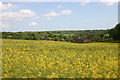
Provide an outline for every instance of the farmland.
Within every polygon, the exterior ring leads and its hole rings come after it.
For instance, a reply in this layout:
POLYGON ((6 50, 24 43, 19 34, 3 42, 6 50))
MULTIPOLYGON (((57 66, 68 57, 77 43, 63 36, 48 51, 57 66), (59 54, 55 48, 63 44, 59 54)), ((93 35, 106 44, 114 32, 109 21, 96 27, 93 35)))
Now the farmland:
POLYGON ((32 40, 27 40, 3 39, 2 42, 2 67, 2 77, 5 78, 117 78, 118 74, 118 43, 73 43, 54 41, 32 40))

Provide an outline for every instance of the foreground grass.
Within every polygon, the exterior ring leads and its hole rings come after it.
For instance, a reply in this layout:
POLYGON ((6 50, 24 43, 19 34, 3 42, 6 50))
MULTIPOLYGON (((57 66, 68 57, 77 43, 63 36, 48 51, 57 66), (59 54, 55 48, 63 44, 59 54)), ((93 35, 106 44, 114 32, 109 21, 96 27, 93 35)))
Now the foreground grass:
POLYGON ((5 78, 117 78, 118 72, 118 44, 116 43, 90 43, 80 44, 63 42, 47 41, 43 41, 23 40, 14 40, 4 39, 2 42, 2 56, 3 66, 2 77, 5 78))

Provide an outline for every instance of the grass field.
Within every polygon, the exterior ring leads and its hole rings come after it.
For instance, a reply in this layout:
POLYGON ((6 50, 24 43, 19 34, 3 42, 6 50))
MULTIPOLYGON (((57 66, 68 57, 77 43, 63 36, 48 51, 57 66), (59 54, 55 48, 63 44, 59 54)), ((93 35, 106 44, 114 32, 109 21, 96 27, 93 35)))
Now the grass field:
POLYGON ((3 39, 2 42, 2 59, 3 63, 2 72, 2 77, 5 78, 117 78, 118 72, 118 44, 116 43, 84 43, 82 44, 62 42, 48 41, 44 41, 24 40, 17 40, 3 39))

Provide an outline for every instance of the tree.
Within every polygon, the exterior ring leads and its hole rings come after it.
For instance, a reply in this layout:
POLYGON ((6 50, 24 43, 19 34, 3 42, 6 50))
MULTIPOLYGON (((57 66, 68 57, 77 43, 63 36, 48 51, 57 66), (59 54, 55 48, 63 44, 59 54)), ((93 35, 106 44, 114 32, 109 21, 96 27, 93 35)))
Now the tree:
POLYGON ((109 33, 111 37, 115 40, 120 40, 120 23, 118 24, 113 28, 109 30, 109 33))
POLYGON ((54 36, 52 32, 50 33, 49 34, 49 35, 47 36, 52 37, 54 36))

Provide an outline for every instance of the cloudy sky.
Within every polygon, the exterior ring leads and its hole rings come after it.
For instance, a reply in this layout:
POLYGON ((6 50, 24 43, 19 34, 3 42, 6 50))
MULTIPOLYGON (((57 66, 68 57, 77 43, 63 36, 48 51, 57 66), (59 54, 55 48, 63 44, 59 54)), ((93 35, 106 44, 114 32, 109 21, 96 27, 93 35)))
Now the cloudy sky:
POLYGON ((85 2, 6 2, 0 3, 0 15, 2 15, 2 23, 1 22, 2 26, 2 31, 41 31, 66 30, 84 30, 103 29, 109 29, 115 26, 118 22, 118 4, 114 2, 91 2, 87 1, 85 2))

